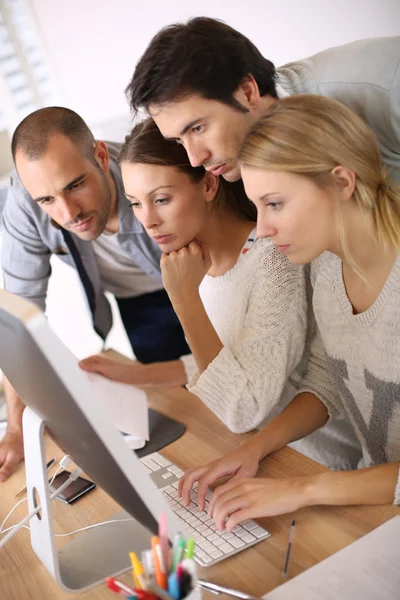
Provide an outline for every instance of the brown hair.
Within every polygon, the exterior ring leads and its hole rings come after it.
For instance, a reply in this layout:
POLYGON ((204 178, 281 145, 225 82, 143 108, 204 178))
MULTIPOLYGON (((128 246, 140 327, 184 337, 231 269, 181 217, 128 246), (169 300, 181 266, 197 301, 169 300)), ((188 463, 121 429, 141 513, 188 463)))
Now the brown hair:
POLYGON ((196 17, 185 23, 175 23, 164 28, 155 35, 137 65, 131 80, 125 91, 131 109, 135 114, 141 108, 148 110, 150 104, 161 104, 181 99, 190 94, 198 94, 205 98, 215 100, 231 106, 243 112, 248 112, 234 97, 234 92, 246 76, 252 75, 257 83, 261 96, 268 95, 277 98, 275 81, 276 75, 274 64, 263 56, 253 43, 240 32, 219 20, 205 17, 196 17))
MULTIPOLYGON (((119 162, 161 165, 173 167, 187 174, 194 183, 200 183, 207 173, 203 167, 192 167, 184 147, 174 141, 168 140, 163 137, 153 119, 149 118, 137 124, 126 138, 119 157, 119 162)), ((257 212, 255 206, 250 202, 246 195, 241 181, 230 183, 220 178, 217 194, 214 201, 216 205, 223 203, 242 220, 257 221, 257 212)))
POLYGON ((98 166, 94 157, 93 148, 95 141, 94 137, 84 120, 75 112, 67 108, 61 107, 47 107, 33 112, 26 117, 17 127, 13 135, 11 145, 14 162, 17 150, 21 150, 31 161, 39 160, 46 151, 51 137, 56 134, 61 134, 65 136, 75 144, 80 147, 84 155, 98 166))
MULTIPOLYGON (((312 178, 316 184, 322 187, 328 187, 332 181, 330 175, 331 171, 337 166, 342 165, 354 172, 356 179, 353 197, 356 204, 361 210, 372 215, 377 236, 380 243, 387 247, 392 246, 400 250, 400 189, 390 184, 387 171, 382 165, 378 145, 374 135, 361 118, 341 103, 328 97, 313 95, 294 95, 280 100, 272 105, 265 115, 249 132, 242 146, 239 159, 242 164, 261 169, 289 172, 312 178)), ((344 230, 342 216, 338 206, 338 217, 339 221, 338 234, 346 259, 356 271, 361 272, 350 256, 344 230)))

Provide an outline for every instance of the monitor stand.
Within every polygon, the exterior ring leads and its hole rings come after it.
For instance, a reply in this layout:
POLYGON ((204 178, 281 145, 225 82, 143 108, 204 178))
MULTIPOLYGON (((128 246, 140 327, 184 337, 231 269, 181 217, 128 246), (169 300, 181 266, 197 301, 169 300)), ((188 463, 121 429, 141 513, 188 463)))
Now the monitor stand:
MULTIPOLYGON (((116 576, 131 568, 129 556, 129 551, 139 554, 150 547, 150 532, 134 519, 97 527, 81 533, 74 539, 57 549, 53 525, 52 509, 48 484, 44 443, 45 423, 31 408, 26 408, 23 417, 23 425, 28 503, 30 513, 40 503, 42 508, 40 514, 33 517, 30 522, 31 545, 34 551, 61 588, 70 593, 81 593, 101 583, 109 576, 116 576), (40 498, 36 501, 36 492, 40 498)), ((119 520, 131 518, 127 512, 121 512, 109 518, 119 520)))

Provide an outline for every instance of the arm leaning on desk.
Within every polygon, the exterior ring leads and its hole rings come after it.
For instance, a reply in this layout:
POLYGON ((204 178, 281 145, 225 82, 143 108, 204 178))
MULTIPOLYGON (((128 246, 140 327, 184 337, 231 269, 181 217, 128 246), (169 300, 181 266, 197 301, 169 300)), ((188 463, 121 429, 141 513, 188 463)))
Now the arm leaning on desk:
MULTIPOLYGON (((293 545, 289 576, 293 577, 351 543, 400 512, 395 506, 389 505, 373 507, 314 507, 300 510, 293 514, 260 520, 262 524, 272 532, 271 538, 225 561, 207 569, 199 569, 201 577, 228 587, 239 589, 256 596, 263 595, 281 583, 281 574, 291 520, 296 517, 296 537, 293 545)), ((170 388, 148 392, 150 406, 184 423, 187 427, 186 434, 165 449, 164 455, 184 469, 208 462, 227 453, 253 434, 235 435, 227 430, 201 401, 183 388, 170 388)), ((7 600, 31 599, 36 600, 54 600, 72 598, 59 589, 31 549, 28 532, 24 530, 12 539, 0 556, 0 598, 7 600)), ((68 532, 86 525, 106 520, 120 509, 102 490, 98 489, 74 505, 68 506, 57 502, 53 503, 55 526, 56 532, 68 532)), ((318 473, 327 469, 287 447, 263 461, 258 475, 278 478, 318 473)), ((16 473, 1 487, 0 504, 0 522, 15 504, 14 494, 25 482, 22 464, 16 473)), ((79 596, 85 600, 111 599, 110 593, 104 585, 79 596)), ((47 442, 47 456, 61 458, 63 454, 48 438, 47 442)), ((19 507, 10 522, 17 522, 26 512, 26 508, 19 507)), ((126 583, 131 583, 131 577, 129 572, 120 578, 126 583)), ((203 593, 204 598, 215 599, 213 595, 203 593)), ((66 538, 59 538, 60 545, 66 542, 66 538)))

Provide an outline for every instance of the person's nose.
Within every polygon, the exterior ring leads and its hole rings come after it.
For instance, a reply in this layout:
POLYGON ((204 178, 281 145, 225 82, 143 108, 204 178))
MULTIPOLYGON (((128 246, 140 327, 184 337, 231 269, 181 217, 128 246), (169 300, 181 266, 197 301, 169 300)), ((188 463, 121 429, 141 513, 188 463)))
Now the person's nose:
POLYGON ((185 148, 188 155, 189 160, 192 167, 198 167, 203 165, 211 158, 211 154, 201 143, 190 141, 185 144, 185 148))
POLYGON ((153 230, 158 228, 160 224, 160 220, 158 216, 157 212, 153 206, 149 207, 145 207, 143 206, 140 211, 140 214, 137 215, 142 224, 146 230, 153 230))
POLYGON ((72 224, 76 221, 78 221, 77 217, 78 218, 82 211, 80 205, 70 199, 62 198, 61 197, 60 201, 62 213, 62 222, 65 224, 72 224))
POLYGON ((267 220, 259 215, 257 222, 257 237, 264 238, 271 238, 277 235, 277 231, 276 227, 267 220))

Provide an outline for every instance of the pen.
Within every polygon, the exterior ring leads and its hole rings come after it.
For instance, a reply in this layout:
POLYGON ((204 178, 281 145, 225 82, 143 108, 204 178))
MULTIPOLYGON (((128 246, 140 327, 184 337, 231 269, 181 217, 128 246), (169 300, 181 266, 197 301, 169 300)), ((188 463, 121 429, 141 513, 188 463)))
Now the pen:
POLYGON ((202 580, 198 580, 199 587, 215 594, 219 594, 222 593, 246 600, 255 600, 255 597, 240 591, 222 586, 206 581, 202 580))
POLYGON ((165 565, 163 563, 159 544, 159 540, 158 536, 152 536, 151 541, 152 545, 153 557, 153 561, 155 573, 155 577, 157 585, 161 588, 165 590, 167 589, 167 578, 165 569, 165 565))
POLYGON ((129 555, 131 560, 132 568, 132 572, 133 578, 135 582, 136 587, 140 589, 145 589, 146 587, 144 579, 144 569, 137 556, 134 552, 130 552, 129 555))
POLYGON ((178 579, 176 573, 171 573, 168 578, 168 591, 169 595, 173 597, 176 600, 180 600, 180 587, 178 579))
POLYGON ((288 542, 285 559, 284 566, 282 573, 282 577, 286 579, 288 575, 288 570, 291 552, 292 545, 294 536, 294 532, 296 523, 295 520, 292 520, 289 535, 288 542))
POLYGON ((124 584, 118 581, 112 577, 108 577, 106 580, 106 584, 107 588, 113 591, 119 595, 127 598, 128 597, 136 596, 135 591, 124 584))
POLYGON ((148 583, 148 590, 153 594, 162 600, 176 600, 166 592, 165 589, 160 588, 159 586, 152 581, 148 583))
POLYGON ((141 553, 142 563, 144 571, 146 581, 148 582, 150 579, 154 578, 154 568, 153 555, 152 550, 146 550, 141 553))
POLYGON ((166 574, 168 570, 168 534, 167 517, 166 512, 161 512, 159 520, 159 541, 162 558, 164 564, 165 570, 166 574))
POLYGON ((183 557, 185 549, 185 540, 180 536, 179 535, 179 540, 175 548, 175 543, 174 546, 173 559, 171 572, 175 573, 176 572, 178 564, 180 563, 183 557))
MULTIPOLYGON (((53 458, 47 463, 46 468, 46 472, 48 472, 53 465, 56 461, 56 460, 57 459, 53 458)), ((14 496, 15 497, 17 497, 27 490, 27 486, 25 485, 19 491, 18 490, 14 496)))
POLYGON ((195 542, 193 538, 189 538, 187 542, 186 549, 186 558, 191 559, 193 558, 195 543, 195 542))

